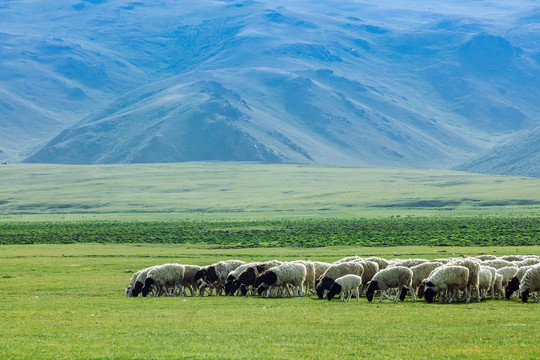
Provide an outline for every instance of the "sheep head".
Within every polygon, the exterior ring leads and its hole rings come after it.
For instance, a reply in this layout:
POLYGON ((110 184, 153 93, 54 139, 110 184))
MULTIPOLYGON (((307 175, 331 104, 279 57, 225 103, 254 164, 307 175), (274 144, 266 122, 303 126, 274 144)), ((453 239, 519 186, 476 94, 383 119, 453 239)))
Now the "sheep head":
POLYGON ((373 280, 367 283, 368 286, 368 288, 366 291, 366 297, 370 303, 373 299, 375 291, 379 290, 378 282, 373 280))

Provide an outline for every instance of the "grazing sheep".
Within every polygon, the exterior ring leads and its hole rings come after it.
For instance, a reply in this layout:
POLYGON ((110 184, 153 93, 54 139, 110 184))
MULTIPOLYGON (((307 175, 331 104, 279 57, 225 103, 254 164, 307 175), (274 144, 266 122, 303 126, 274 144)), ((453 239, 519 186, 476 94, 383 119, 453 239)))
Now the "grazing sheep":
POLYGON ((427 262, 419 264, 410 268, 413 272, 412 285, 413 291, 418 297, 423 298, 423 292, 418 292, 424 279, 428 278, 431 273, 437 268, 444 265, 440 262, 433 262, 429 261, 431 262, 427 262))
MULTIPOLYGON (((213 291, 214 287, 216 290, 216 294, 218 294, 224 286, 227 278, 228 274, 235 269, 245 263, 244 261, 236 260, 228 260, 226 261, 221 261, 217 263, 202 268, 195 276, 195 281, 201 281, 205 283, 210 285, 209 296, 212 296, 213 291)), ((201 295, 204 290, 203 286, 200 287, 201 295)))
POLYGON ((313 262, 315 269, 315 279, 319 279, 324 273, 332 264, 325 262, 315 261, 313 262))
POLYGON ((491 269, 490 269, 486 267, 482 266, 480 267, 479 276, 479 289, 481 296, 481 300, 485 301, 486 300, 487 292, 491 290, 493 282, 492 279, 493 275, 491 269))
POLYGON ((182 283, 183 289, 183 291, 179 294, 182 296, 187 296, 185 289, 186 288, 190 289, 191 295, 192 297, 195 296, 197 287, 197 281, 195 280, 195 276, 197 272, 201 270, 201 266, 193 265, 184 265, 184 275, 182 283))
POLYGON ((502 267, 504 268, 496 269, 497 273, 502 275, 502 284, 504 289, 506 289, 506 287, 511 278, 515 275, 519 268, 513 267, 502 267))
POLYGON ((463 266, 468 268, 469 272, 468 287, 468 291, 463 294, 465 295, 469 295, 465 300, 466 303, 470 302, 471 299, 474 293, 477 295, 477 301, 480 302, 479 283, 479 278, 480 264, 472 259, 466 258, 461 259, 457 259, 451 263, 454 265, 463 266))
POLYGON ((515 291, 519 290, 519 286, 521 282, 524 275, 528 269, 532 267, 533 266, 524 266, 519 268, 515 274, 508 282, 506 287, 505 292, 506 299, 510 299, 510 298, 515 291))
POLYGON ((174 287, 173 294, 178 287, 182 292, 182 283, 184 275, 184 266, 179 264, 163 264, 165 265, 156 266, 148 272, 142 292, 142 296, 146 297, 153 286, 158 291, 161 289, 165 289, 164 293, 167 297, 169 295, 167 289, 169 287, 174 287))
POLYGON ((492 260, 482 261, 481 264, 484 265, 494 267, 495 269, 499 269, 503 267, 512 266, 517 267, 517 265, 516 265, 511 262, 503 260, 497 259, 496 260, 492 260))
POLYGON ((378 257, 371 257, 364 259, 367 261, 372 261, 377 263, 379 267, 379 271, 388 267, 390 263, 388 260, 378 257))
POLYGON ((349 274, 335 280, 327 294, 327 298, 330 302, 336 294, 340 294, 340 300, 344 302, 344 294, 347 293, 347 301, 349 301, 353 293, 356 295, 357 303, 359 300, 360 295, 359 292, 359 288, 362 284, 362 279, 360 276, 349 274))
POLYGON ((524 256, 522 255, 505 255, 498 258, 501 260, 512 262, 522 261, 524 258, 524 256))
POLYGON ((295 263, 299 263, 303 264, 306 268, 306 276, 304 282, 304 290, 306 294, 310 293, 313 289, 314 292, 315 280, 315 267, 312 261, 296 260, 298 261, 292 261, 295 263))
POLYGON ((535 265, 540 264, 540 259, 538 258, 525 258, 524 260, 516 262, 514 262, 515 265, 519 267, 527 266, 531 266, 535 265))
POLYGON ((481 265, 481 268, 483 268, 491 272, 491 285, 490 289, 491 295, 491 299, 494 300, 495 298, 495 286, 497 271, 498 270, 490 266, 481 265))
MULTIPOLYGON (((522 279, 521 283, 519 287, 519 293, 521 298, 523 302, 527 302, 530 295, 532 293, 540 291, 540 265, 535 265, 537 266, 533 266, 526 271, 522 279)), ((535 294, 535 302, 538 302, 538 298, 535 294)))
POLYGON ((338 278, 348 274, 352 274, 360 276, 363 276, 364 267, 359 263, 355 261, 351 261, 353 262, 349 262, 334 264, 332 264, 317 281, 316 290, 319 299, 322 299, 324 296, 326 291, 329 290, 334 281, 338 278))
POLYGON ((410 268, 417 265, 428 262, 428 260, 424 259, 396 259, 389 267, 401 266, 410 268))
POLYGON ((138 276, 142 273, 149 270, 149 268, 144 268, 146 269, 142 269, 134 273, 129 282, 125 290, 126 296, 127 297, 133 297, 133 291, 135 287, 138 276))
POLYGON ((138 274, 132 290, 131 291, 131 297, 136 297, 142 292, 148 272, 154 268, 156 266, 152 266, 145 269, 143 269, 137 272, 138 274))
POLYGON ((396 296, 393 301, 395 303, 399 299, 404 300, 408 289, 412 295, 412 301, 415 302, 416 298, 415 294, 412 288, 412 281, 413 273, 410 268, 399 266, 389 267, 378 272, 369 283, 366 293, 366 297, 370 303, 373 299, 375 291, 380 290, 381 292, 381 296, 379 303, 382 301, 383 295, 385 290, 396 288, 398 289, 396 296))
POLYGON ((455 265, 445 265, 434 270, 432 274, 425 280, 425 284, 424 295, 426 302, 431 303, 436 295, 439 294, 441 304, 445 298, 445 292, 452 292, 451 296, 448 298, 447 302, 452 303, 457 291, 463 290, 466 293, 465 298, 468 298, 467 291, 468 291, 469 275, 469 269, 463 266, 455 265))
POLYGON ((356 261, 360 261, 364 260, 360 257, 355 255, 354 256, 346 257, 336 261, 332 264, 337 264, 349 262, 356 261))
POLYGON ((501 299, 501 295, 503 292, 503 275, 496 273, 494 285, 493 290, 494 288, 494 294, 498 295, 498 299, 500 300, 501 299))
POLYGON ((234 286, 234 282, 238 277, 241 273, 249 267, 257 266, 260 268, 264 267, 262 263, 247 263, 238 267, 230 272, 227 277, 224 287, 226 296, 231 296, 235 294, 238 289, 239 288, 234 286))
POLYGON ((375 275, 379 270, 379 267, 377 263, 372 261, 361 261, 363 262, 359 262, 362 266, 364 270, 362 276, 362 285, 360 288, 360 295, 362 295, 364 291, 364 289, 367 289, 367 283, 372 280, 375 275))
MULTIPOLYGON (((271 290, 276 286, 280 286, 285 287, 289 285, 293 286, 293 298, 297 293, 300 297, 304 295, 303 290, 303 283, 304 283, 307 271, 305 265, 298 263, 284 263, 284 264, 271 268, 260 275, 255 281, 254 286, 256 287, 259 294, 266 290, 267 292, 267 297, 271 297, 271 290)), ((284 295, 282 287, 282 296, 284 295)))
POLYGON ((493 255, 489 255, 485 254, 487 255, 479 255, 474 258, 478 259, 479 261, 496 260, 497 258, 497 257, 493 255))

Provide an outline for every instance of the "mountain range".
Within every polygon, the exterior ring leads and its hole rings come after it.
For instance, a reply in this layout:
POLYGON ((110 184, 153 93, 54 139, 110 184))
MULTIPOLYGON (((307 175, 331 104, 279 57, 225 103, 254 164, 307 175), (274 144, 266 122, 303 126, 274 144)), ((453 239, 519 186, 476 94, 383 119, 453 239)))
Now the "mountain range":
POLYGON ((78 164, 168 162, 217 160, 433 168, 516 175, 538 176, 540 147, 533 147, 540 140, 540 7, 533 1, 436 1, 432 2, 396 1, 186 1, 152 0, 141 2, 115 0, 57 1, 13 1, 0 4, 0 159, 12 162, 36 162, 78 164))

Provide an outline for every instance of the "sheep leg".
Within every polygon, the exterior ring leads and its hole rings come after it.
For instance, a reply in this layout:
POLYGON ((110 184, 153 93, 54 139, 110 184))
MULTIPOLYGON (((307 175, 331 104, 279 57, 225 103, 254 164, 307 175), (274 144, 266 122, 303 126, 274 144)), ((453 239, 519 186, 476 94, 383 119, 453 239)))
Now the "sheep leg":
POLYGON ((350 290, 348 292, 347 303, 348 301, 349 303, 352 296, 353 292, 354 291, 350 290))
POLYGON ((408 287, 408 288, 412 295, 412 302, 414 303, 416 300, 416 296, 415 289, 411 286, 408 287))
POLYGON ((273 288, 273 285, 270 285, 267 289, 267 293, 266 298, 269 298, 271 296, 271 292, 273 288))
POLYGON ((394 303, 398 303, 397 302, 399 298, 400 292, 398 291, 397 290, 395 298, 393 300, 394 303))

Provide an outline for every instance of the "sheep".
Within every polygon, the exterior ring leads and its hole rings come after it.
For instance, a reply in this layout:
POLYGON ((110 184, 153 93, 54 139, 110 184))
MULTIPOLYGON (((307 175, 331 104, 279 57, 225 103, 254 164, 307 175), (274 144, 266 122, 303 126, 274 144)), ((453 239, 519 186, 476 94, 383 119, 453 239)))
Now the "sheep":
POLYGON ((322 299, 324 297, 325 291, 329 290, 335 279, 348 274, 352 274, 362 276, 364 269, 362 265, 358 262, 352 261, 353 262, 348 262, 336 264, 332 264, 317 281, 316 290, 319 299, 322 299))
MULTIPOLYGON (((152 266, 145 269, 143 269, 137 272, 138 274, 132 290, 131 291, 131 297, 136 297, 142 292, 148 272, 154 268, 156 266, 152 266)), ((126 295, 127 293, 127 288, 126 290, 126 295)))
POLYGON ((498 258, 501 260, 512 262, 521 261, 525 258, 524 257, 523 255, 505 255, 498 258))
POLYGON ((146 269, 142 269, 134 273, 129 282, 125 290, 126 296, 127 297, 132 297, 133 295, 133 289, 134 291, 136 285, 137 279, 141 273, 149 271, 150 268, 144 268, 146 269))
POLYGON ((239 288, 234 286, 234 281, 236 280, 240 273, 241 273, 249 267, 255 266, 259 266, 260 268, 264 267, 262 263, 247 263, 238 267, 230 272, 227 277, 224 288, 225 290, 225 295, 230 296, 234 295, 234 294, 238 289, 239 288))
POLYGON ((410 268, 417 265, 428 262, 428 260, 424 259, 396 259, 389 267, 401 266, 410 268))
POLYGON ((497 259, 496 260, 492 260, 482 261, 481 264, 484 265, 493 267, 497 269, 504 267, 511 266, 517 267, 517 265, 516 265, 511 262, 503 260, 497 259))
POLYGON ((399 266, 389 267, 378 272, 368 284, 368 288, 365 295, 370 303, 373 299, 375 291, 380 290, 381 292, 381 296, 379 303, 382 301, 384 291, 389 289, 396 288, 398 289, 396 296, 392 302, 397 303, 398 297, 403 301, 405 297, 408 289, 412 295, 412 302, 416 302, 416 297, 412 287, 412 279, 413 273, 410 268, 399 266))
POLYGON ((351 256, 343 258, 334 262, 333 264, 337 264, 349 262, 356 261, 360 261, 364 260, 360 257, 355 255, 353 256, 351 256))
POLYGON ((485 254, 486 255, 479 255, 475 257, 476 259, 481 261, 492 260, 496 260, 497 258, 497 257, 493 255, 489 255, 485 254))
POLYGON ((439 294, 440 298, 440 302, 443 302, 445 291, 452 291, 452 295, 448 299, 448 303, 452 302, 455 296, 456 291, 462 290, 466 293, 465 298, 469 298, 467 294, 469 281, 469 269, 463 266, 455 265, 446 265, 436 269, 425 281, 425 285, 424 296, 427 303, 432 303, 435 295, 439 294))
POLYGON ((494 300, 495 296, 495 285, 497 277, 496 278, 497 273, 497 269, 494 268, 494 267, 483 265, 481 265, 481 268, 483 268, 491 272, 491 284, 490 289, 491 295, 491 299, 494 300))
POLYGON ((363 260, 376 262, 379 266, 379 270, 381 270, 387 268, 389 265, 390 264, 388 260, 378 257, 377 257, 373 256, 375 257, 370 257, 363 260))
POLYGON ((481 296, 481 300, 486 300, 486 296, 488 291, 491 290, 492 286, 493 283, 492 278, 493 277, 491 269, 490 269, 486 267, 482 266, 480 267, 479 276, 479 289, 481 296))
POLYGON ((314 263, 310 261, 298 260, 293 262, 298 263, 299 263, 303 264, 306 268, 306 276, 304 282, 304 289, 307 295, 311 290, 314 290, 315 278, 315 268, 314 263))
MULTIPOLYGON (((209 296, 212 296, 213 290, 216 287, 216 294, 218 294, 224 286, 227 277, 230 272, 245 263, 244 261, 236 260, 229 260, 225 261, 221 261, 203 268, 195 274, 195 281, 203 281, 207 284, 210 284, 209 296)), ((202 285, 200 288, 200 294, 202 295, 204 288, 202 285)))
POLYGON ((344 302, 344 294, 348 292, 347 301, 349 301, 353 293, 356 295, 357 303, 359 300, 359 289, 362 284, 362 279, 360 276, 349 274, 339 278, 335 280, 327 294, 327 298, 330 302, 336 294, 340 294, 340 300, 344 302))
POLYGON ((332 264, 326 262, 314 261, 313 264, 314 264, 315 272, 315 279, 317 279, 321 277, 324 273, 332 264))
POLYGON ((461 259, 457 259, 452 262, 453 265, 463 266, 468 268, 469 272, 468 287, 468 291, 463 294, 465 295, 469 295, 465 300, 466 303, 468 303, 472 297, 475 292, 477 295, 477 301, 480 302, 479 283, 479 276, 480 264, 472 259, 466 258, 461 259))
POLYGON ((418 297, 423 298, 423 292, 419 294, 419 290, 423 280, 429 277, 432 271, 439 267, 444 265, 440 262, 433 262, 429 261, 424 263, 419 264, 410 268, 413 272, 412 285, 413 291, 418 297))
POLYGON ((379 270, 379 267, 377 263, 372 261, 361 261, 363 262, 359 262, 362 266, 364 270, 362 276, 362 285, 360 288, 360 296, 364 291, 364 289, 367 289, 367 283, 372 280, 372 279, 379 270))
MULTIPOLYGON (((506 287, 511 278, 515 275, 518 270, 518 268, 514 267, 502 267, 504 268, 496 269, 497 273, 502 275, 502 284, 503 288, 507 288, 506 287)), ((500 294, 499 297, 500 299, 500 294)))
MULTIPOLYGON (((280 286, 284 287, 290 284, 294 287, 293 292, 293 296, 300 295, 298 296, 303 296, 303 283, 304 283, 307 271, 305 265, 298 263, 284 263, 284 264, 271 268, 260 275, 255 281, 254 286, 257 287, 257 291, 259 295, 266 290, 267 292, 267 297, 271 297, 271 290, 276 286, 280 286)), ((282 296, 284 295, 282 288, 282 296)))
POLYGON ((524 260, 516 262, 513 263, 518 267, 529 266, 540 264, 540 259, 538 258, 525 258, 524 260))
POLYGON ((158 290, 161 288, 165 289, 164 295, 168 296, 167 287, 174 286, 173 294, 178 287, 183 292, 181 283, 182 283, 184 275, 184 266, 179 264, 163 264, 165 265, 156 266, 148 272, 142 292, 142 296, 146 297, 153 286, 158 290))
POLYGON ((503 292, 503 275, 498 273, 496 273, 496 275, 493 290, 494 288, 494 294, 498 294, 498 298, 499 300, 501 299, 501 295, 503 292))
POLYGON ((181 295, 186 296, 185 289, 186 287, 190 289, 191 295, 191 296, 195 296, 196 291, 197 287, 197 281, 195 280, 195 276, 197 272, 201 270, 201 266, 195 265, 184 265, 184 275, 182 283, 182 285, 184 289, 180 294, 181 295))
MULTIPOLYGON (((540 265, 535 265, 537 266, 533 266, 526 271, 522 279, 521 283, 519 287, 519 294, 523 302, 527 302, 530 294, 536 292, 540 291, 540 265)), ((538 298, 535 294, 535 302, 538 302, 538 298)))
POLYGON ((506 299, 510 299, 513 293, 519 289, 520 282, 521 282, 524 275, 527 270, 533 266, 522 266, 524 267, 520 267, 514 275, 508 282, 506 286, 505 293, 506 299))

